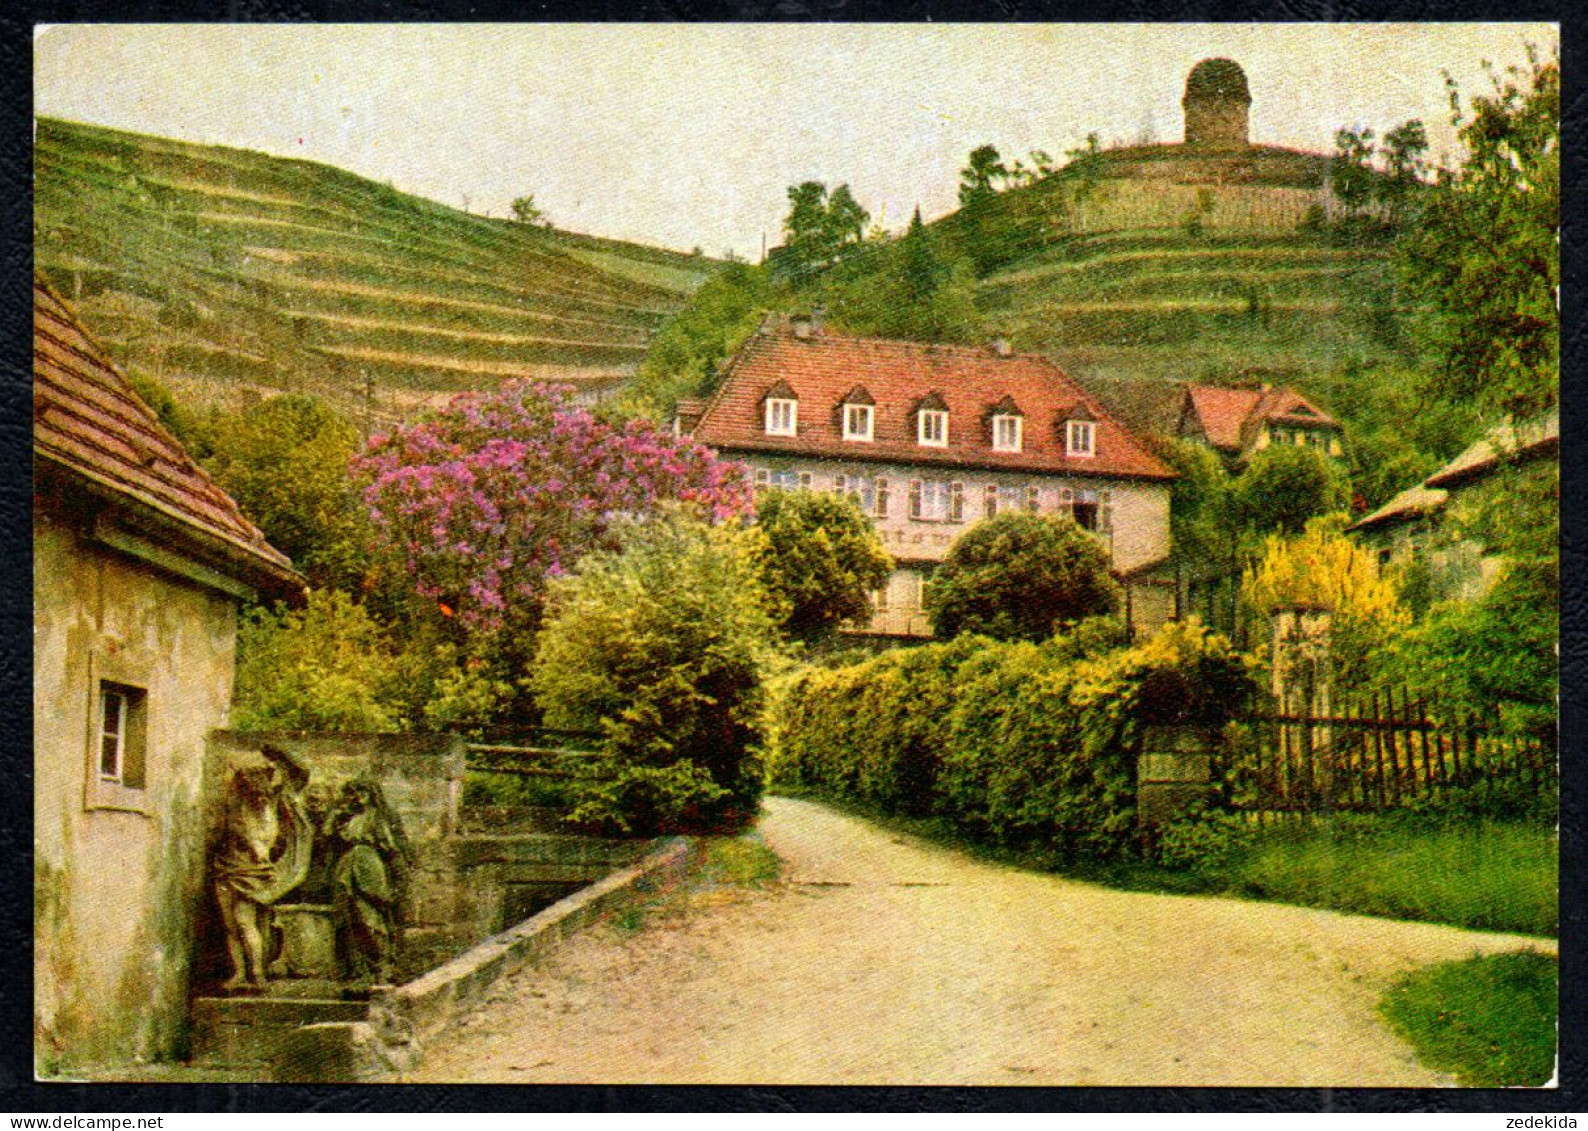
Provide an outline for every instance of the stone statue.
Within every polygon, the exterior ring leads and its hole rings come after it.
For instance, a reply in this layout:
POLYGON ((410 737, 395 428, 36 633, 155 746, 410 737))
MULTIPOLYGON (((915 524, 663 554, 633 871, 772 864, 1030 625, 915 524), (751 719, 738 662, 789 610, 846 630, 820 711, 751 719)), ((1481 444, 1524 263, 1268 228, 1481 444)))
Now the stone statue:
POLYGON ((333 840, 336 860, 332 873, 332 903, 338 949, 346 977, 360 983, 389 983, 392 977, 400 874, 405 867, 407 854, 399 823, 389 810, 376 782, 361 778, 345 785, 338 808, 327 821, 325 830, 333 840))
POLYGON ((310 866, 312 833, 302 797, 310 776, 307 769, 293 754, 267 744, 260 750, 266 762, 235 771, 228 796, 222 846, 215 865, 215 889, 233 973, 224 986, 229 991, 261 991, 267 986, 267 942, 275 944, 272 906, 304 880, 310 866))

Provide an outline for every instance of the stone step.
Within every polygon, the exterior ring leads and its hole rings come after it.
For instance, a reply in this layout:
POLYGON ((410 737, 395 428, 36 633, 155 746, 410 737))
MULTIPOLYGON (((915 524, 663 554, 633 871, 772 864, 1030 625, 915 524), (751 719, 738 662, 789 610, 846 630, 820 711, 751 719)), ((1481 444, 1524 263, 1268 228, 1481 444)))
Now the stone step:
POLYGON ((197 1067, 264 1071, 278 1058, 287 1036, 302 1025, 363 1020, 368 1015, 369 1002, 331 997, 288 996, 336 987, 325 982, 317 987, 275 985, 271 995, 256 997, 200 997, 193 1000, 193 1038, 191 1063, 197 1067))

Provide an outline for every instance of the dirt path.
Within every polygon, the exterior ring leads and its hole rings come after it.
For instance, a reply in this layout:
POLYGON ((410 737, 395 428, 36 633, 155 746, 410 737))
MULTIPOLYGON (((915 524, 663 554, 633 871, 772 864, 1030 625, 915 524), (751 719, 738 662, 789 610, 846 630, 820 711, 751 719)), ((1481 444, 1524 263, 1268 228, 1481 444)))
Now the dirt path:
POLYGON ((544 965, 516 975, 410 1078, 442 1081, 666 1083, 1425 1086, 1440 1082, 1377 1020, 1377 996, 1400 972, 1431 962, 1529 946, 1554 952, 1553 942, 1235 900, 1128 893, 985 864, 801 800, 772 799, 759 829, 785 863, 783 882, 771 890, 700 895, 632 931, 606 924, 574 940, 544 965))

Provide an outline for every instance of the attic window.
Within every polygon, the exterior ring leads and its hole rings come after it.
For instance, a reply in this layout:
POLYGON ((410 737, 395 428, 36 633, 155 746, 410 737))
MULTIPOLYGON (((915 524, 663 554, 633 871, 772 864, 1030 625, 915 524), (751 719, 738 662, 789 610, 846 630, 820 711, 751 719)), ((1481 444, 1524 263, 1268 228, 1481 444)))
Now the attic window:
POLYGON ((845 441, 871 442, 874 438, 874 400, 864 386, 857 386, 848 393, 840 404, 842 436, 845 441))
POLYGON ((765 402, 765 430, 768 435, 791 436, 796 435, 798 402, 791 399, 769 397, 765 402))
POLYGON ((1017 415, 997 414, 992 417, 992 445, 995 452, 1018 452, 1022 451, 1023 435, 1023 418, 1017 415))
POLYGON ((1095 426, 1092 421, 1072 419, 1066 422, 1066 434, 1065 455, 1071 457, 1095 457, 1095 426))
POLYGON ((918 444, 925 446, 947 447, 949 417, 948 406, 939 393, 933 392, 921 400, 916 407, 917 433, 918 444))
POLYGON ((845 404, 843 408, 843 436, 844 440, 863 441, 871 441, 873 437, 874 406, 862 404, 845 404))

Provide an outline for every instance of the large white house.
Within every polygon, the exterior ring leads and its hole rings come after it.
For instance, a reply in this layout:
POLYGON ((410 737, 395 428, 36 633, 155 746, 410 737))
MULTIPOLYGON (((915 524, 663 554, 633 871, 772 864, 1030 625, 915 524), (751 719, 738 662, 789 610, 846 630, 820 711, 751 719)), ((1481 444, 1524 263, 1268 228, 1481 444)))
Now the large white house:
MULTIPOLYGON (((1169 484, 1175 474, 1052 362, 1038 355, 1014 352, 999 340, 980 348, 834 335, 809 318, 769 316, 726 365, 721 385, 708 402, 680 402, 676 427, 700 442, 749 466, 757 488, 832 490, 854 495, 874 521, 898 568, 877 597, 871 633, 911 636, 931 633, 923 604, 923 585, 959 534, 976 521, 1013 508, 1069 515, 1107 545, 1115 573, 1127 579, 1166 557, 1169 551, 1169 484)), ((1137 630, 1161 623, 1172 609, 1172 591, 1132 586, 1130 616, 1137 630)))

